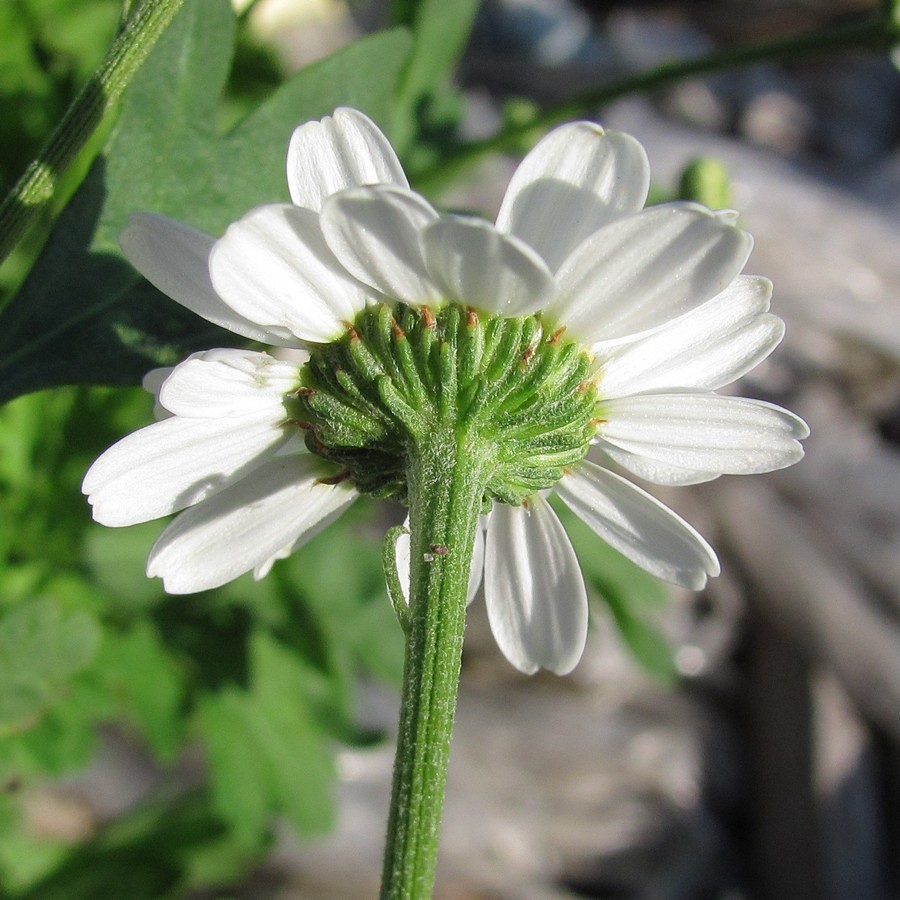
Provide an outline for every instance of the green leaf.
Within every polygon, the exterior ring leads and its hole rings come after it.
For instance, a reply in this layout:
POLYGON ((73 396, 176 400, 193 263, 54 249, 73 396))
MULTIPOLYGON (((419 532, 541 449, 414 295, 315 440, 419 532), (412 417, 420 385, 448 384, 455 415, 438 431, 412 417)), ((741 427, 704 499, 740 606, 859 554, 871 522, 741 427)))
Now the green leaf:
POLYGON ((410 162, 413 171, 435 161, 437 155, 432 148, 423 145, 445 143, 461 117, 461 105, 451 83, 452 76, 469 38, 479 6, 479 0, 417 0, 398 5, 396 20, 413 23, 413 47, 399 82, 393 134, 395 145, 404 154, 417 150, 410 162))
POLYGON ((181 714, 184 697, 184 675, 174 659, 167 651, 154 628, 147 622, 138 622, 133 628, 122 632, 108 630, 95 667, 104 695, 114 698, 118 705, 121 718, 136 726, 160 759, 171 762, 180 746, 183 735, 181 714))
POLYGON ((161 530, 160 523, 155 521, 120 529, 114 528, 88 527, 84 537, 86 561, 94 583, 103 589, 109 596, 111 612, 118 614, 134 615, 167 601, 159 580, 148 578, 146 574, 146 561, 149 551, 161 530))
POLYGON ((714 157, 700 156, 691 160, 683 170, 679 180, 678 193, 679 199, 698 202, 712 209, 725 209, 732 205, 732 186, 729 172, 722 161, 714 157))
POLYGON ((671 684, 676 680, 677 673, 672 646, 654 624, 641 616, 636 611, 621 595, 607 594, 602 597, 612 614, 621 636, 634 657, 647 673, 666 684, 671 684))
POLYGON ((80 611, 65 616, 57 604, 47 597, 20 606, 6 612, 0 620, 0 737, 30 728, 59 699, 60 693, 70 678, 89 665, 99 649, 100 631, 98 624, 89 614, 80 611))
POLYGON ((644 571, 595 535, 591 529, 561 504, 553 503, 576 550, 586 581, 594 590, 594 594, 609 610, 624 642, 636 660, 649 674, 665 683, 675 680, 676 670, 673 650, 654 623, 654 617, 670 596, 665 583, 644 571))
POLYGON ((235 23, 227 0, 185 4, 128 89, 107 155, 99 160, 59 220, 43 252, 16 298, 0 313, 0 401, 42 387, 70 383, 134 384, 151 366, 173 364, 189 352, 205 347, 234 345, 238 338, 197 318, 146 284, 123 259, 116 241, 131 212, 145 210, 170 215, 216 235, 253 206, 287 198, 284 159, 290 132, 300 122, 325 115, 341 104, 357 106, 382 122, 388 120, 393 87, 410 42, 405 32, 390 32, 367 38, 300 72, 226 136, 216 133, 218 100, 227 75, 235 23))
POLYGON ((145 806, 102 829, 98 835, 71 855, 49 875, 16 896, 20 900, 96 900, 100 898, 127 898, 131 900, 156 900, 160 898, 186 896, 180 888, 185 879, 191 855, 206 848, 220 837, 223 828, 215 820, 203 795, 198 792, 174 798, 163 797, 160 801, 145 806))
POLYGON ((116 0, 81 0, 77 3, 40 0, 17 0, 0 4, 0 106, 0 193, 4 194, 33 158, 81 84, 86 81, 115 33, 122 5, 116 0))
POLYGON ((215 809, 232 828, 235 839, 246 848, 260 845, 267 837, 272 814, 283 813, 302 835, 321 833, 333 824, 334 767, 329 738, 315 718, 305 689, 311 674, 288 648, 265 632, 259 630, 251 637, 251 684, 248 693, 230 686, 201 700, 200 719, 206 743, 215 809))
POLYGON ((224 821, 230 825, 234 838, 241 846, 252 847, 259 845, 265 837, 274 801, 271 795, 271 778, 268 762, 261 764, 258 743, 254 736, 252 705, 244 694, 235 688, 228 688, 216 695, 210 695, 201 702, 200 717, 210 774, 214 808, 224 821))
POLYGON ((404 654, 404 635, 388 599, 382 566, 380 542, 372 534, 371 507, 359 502, 355 509, 280 565, 315 616, 317 627, 323 631, 329 644, 345 655, 344 665, 355 673, 361 664, 375 676, 395 685, 400 684, 404 654))
POLYGON ((401 96, 415 100, 436 92, 448 83, 465 48, 480 4, 477 0, 419 0, 414 16, 414 48, 404 69, 399 89, 401 96))

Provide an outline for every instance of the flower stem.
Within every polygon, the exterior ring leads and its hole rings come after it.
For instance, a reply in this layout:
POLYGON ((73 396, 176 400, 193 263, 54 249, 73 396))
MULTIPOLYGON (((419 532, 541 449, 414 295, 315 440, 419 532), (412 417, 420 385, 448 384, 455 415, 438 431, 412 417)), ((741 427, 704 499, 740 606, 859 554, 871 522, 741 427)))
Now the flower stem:
POLYGON ((50 205, 62 176, 106 116, 182 5, 183 0, 143 0, 122 29, 96 72, 74 100, 47 143, 0 205, 0 264, 5 260, 38 214, 50 205))
POLYGON ((436 863, 451 737, 461 664, 468 581, 474 539, 484 491, 482 456, 467 445, 465 434, 449 425, 440 425, 410 451, 408 474, 411 544, 410 616, 393 790, 383 868, 382 900, 413 900, 430 897, 436 863))

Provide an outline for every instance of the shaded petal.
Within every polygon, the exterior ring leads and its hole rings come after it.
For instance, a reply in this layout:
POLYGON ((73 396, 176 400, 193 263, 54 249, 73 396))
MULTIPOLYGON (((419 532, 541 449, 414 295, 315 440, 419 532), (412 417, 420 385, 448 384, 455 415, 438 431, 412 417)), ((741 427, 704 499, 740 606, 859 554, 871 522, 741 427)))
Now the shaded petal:
POLYGON ((334 485, 317 482, 323 474, 321 460, 309 455, 272 459, 230 487, 180 515, 166 528, 152 548, 147 565, 147 576, 163 578, 165 589, 171 593, 190 593, 219 586, 282 555, 287 547, 296 548, 319 532, 341 514, 359 494, 347 481, 334 485))
POLYGON ((799 440, 808 436, 808 427, 797 416, 772 404, 750 399, 700 393, 696 394, 654 394, 616 399, 603 403, 602 414, 606 420, 599 430, 603 442, 631 453, 684 469, 723 474, 752 474, 783 468, 796 462, 804 455, 799 440))
POLYGON ((284 414, 278 419, 267 411, 263 416, 234 419, 191 419, 173 417, 157 422, 127 436, 104 452, 87 471, 82 487, 92 505, 95 520, 109 526, 123 526, 151 520, 182 509, 214 494, 267 460, 288 436, 283 424, 284 414))
POLYGON ((295 129, 289 144, 287 156, 287 179, 292 201, 298 206, 320 211, 327 196, 347 188, 375 184, 391 184, 408 188, 408 182, 395 152, 386 137, 371 119, 355 109, 338 108, 333 116, 306 123, 295 129))
POLYGON ((607 131, 590 122, 576 122, 559 127, 544 137, 523 160, 511 179, 497 219, 497 227, 522 239, 537 251, 553 271, 588 236, 613 220, 640 210, 646 200, 650 179, 649 164, 643 147, 629 135, 607 131))
POLYGON ((409 531, 410 523, 408 515, 404 521, 403 526, 406 530, 400 534, 394 544, 395 562, 397 570, 397 575, 406 604, 409 605, 411 584, 411 535, 409 531))
POLYGON ((699 306, 725 289, 740 272, 752 247, 752 238, 696 204, 674 203, 650 208, 608 225, 586 240, 563 264, 558 276, 559 294, 548 313, 573 334, 589 342, 620 340, 649 332, 699 306))
POLYGON ((604 353, 601 345, 596 356, 602 370, 601 392, 606 397, 674 389, 715 390, 739 378, 768 356, 781 340, 784 333, 784 322, 775 316, 767 314, 772 291, 771 281, 760 277, 738 276, 726 290, 703 305, 649 335, 627 344, 621 344, 604 353))
POLYGON ((517 507, 495 503, 489 522, 485 552, 485 599, 492 632, 506 658, 520 671, 531 673, 542 667, 563 675, 571 671, 580 659, 586 639, 588 619, 587 596, 580 568, 573 549, 558 518, 542 495, 533 495, 526 506, 517 507))
POLYGON ((171 375, 175 368, 173 365, 168 367, 161 367, 153 369, 146 373, 142 379, 142 388, 149 393, 150 393, 158 400, 159 391, 167 378, 171 375))
POLYGON ((273 324, 263 327, 256 321, 250 321, 231 308, 215 291, 209 274, 209 257, 215 242, 213 238, 176 220, 147 213, 132 214, 119 239, 125 256, 151 284, 183 306, 210 322, 252 340, 275 345, 296 345, 296 338, 286 329, 273 324))
POLYGON ((329 245, 345 268, 357 278, 389 297, 412 304, 428 303, 440 299, 440 293, 430 278, 424 261, 421 239, 422 230, 438 218, 438 214, 423 198, 411 191, 386 186, 345 190, 327 199, 322 212, 322 228, 329 245))
POLYGON ((551 273, 538 255, 518 239, 502 234, 487 222, 476 218, 454 216, 441 218, 426 228, 423 235, 425 261, 429 272, 445 298, 473 306, 488 312, 511 316, 520 316, 535 312, 544 305, 554 285, 551 273))
POLYGON ((611 460, 631 473, 642 479, 656 484, 668 486, 684 486, 707 482, 718 478, 721 473, 717 471, 699 470, 662 462, 629 452, 605 442, 601 439, 591 451, 590 455, 605 461, 611 460))
POLYGON ((284 204, 258 207, 230 226, 211 253, 210 270, 214 287, 228 303, 244 317, 262 323, 278 323, 304 341, 323 342, 334 339, 365 305, 366 296, 361 286, 348 276, 329 249, 321 232, 318 217, 314 212, 284 204))
POLYGON ((153 411, 154 419, 158 421, 171 416, 171 412, 160 403, 159 396, 160 391, 165 381, 173 372, 175 367, 159 367, 151 370, 144 375, 142 379, 142 386, 144 390, 153 395, 154 399, 154 406, 153 411))
POLYGON ((715 553, 698 532, 676 514, 649 494, 626 479, 590 462, 582 461, 572 468, 571 472, 556 484, 555 490, 561 498, 598 536, 639 566, 657 577, 696 590, 703 589, 708 575, 717 576, 720 570, 715 553))
POLYGON ((485 555, 485 532, 482 522, 476 529, 474 540, 467 594, 467 605, 471 604, 475 598, 483 579, 485 555))
POLYGON ((738 210, 727 208, 713 210, 715 216, 727 224, 732 225, 737 225, 740 220, 740 213, 738 210))
POLYGON ((274 419, 284 418, 284 396, 298 386, 298 368, 296 364, 280 361, 267 354, 248 350, 221 349, 198 353, 176 367, 161 387, 158 396, 159 403, 172 413, 183 417, 196 418, 231 417, 260 413, 269 408, 274 419))
POLYGON ((339 517, 358 495, 355 493, 347 498, 347 502, 320 520, 313 527, 306 531, 265 560, 253 568, 253 576, 255 580, 260 580, 267 576, 276 562, 289 557, 331 524, 335 520, 339 517))
MULTIPOLYGON (((409 605, 410 593, 411 549, 410 521, 408 515, 402 526, 407 530, 400 534, 394 545, 395 557, 397 572, 404 598, 409 605)), ((476 530, 474 541, 467 596, 467 605, 471 604, 475 597, 482 580, 484 565, 484 531, 480 523, 476 530)))

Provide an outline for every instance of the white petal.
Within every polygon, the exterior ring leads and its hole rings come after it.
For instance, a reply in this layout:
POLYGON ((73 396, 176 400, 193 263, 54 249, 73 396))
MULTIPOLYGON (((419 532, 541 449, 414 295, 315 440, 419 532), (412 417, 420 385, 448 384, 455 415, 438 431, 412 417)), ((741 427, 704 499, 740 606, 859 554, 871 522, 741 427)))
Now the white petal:
POLYGON ((176 367, 170 366, 168 367, 161 367, 153 369, 146 373, 142 379, 142 386, 144 390, 151 394, 157 399, 160 390, 164 382, 169 377, 176 367))
POLYGON ((322 228, 329 245, 345 268, 361 281, 391 298, 414 304, 433 302, 441 296, 430 278, 425 265, 421 243, 422 230, 438 218, 433 208, 420 196, 408 190, 386 187, 350 189, 331 196, 324 205, 322 216, 322 228))
POLYGON ((489 522, 485 553, 485 599, 492 632, 506 658, 520 671, 531 673, 542 667, 563 675, 571 671, 581 657, 587 634, 588 612, 586 591, 577 558, 560 522, 543 497, 535 494, 526 506, 517 507, 495 503, 489 522))
POLYGON ((122 249, 129 261, 157 288, 180 304, 208 321, 250 339, 274 345, 296 344, 296 338, 285 329, 274 325, 263 327, 246 319, 233 310, 214 290, 209 273, 209 256, 215 242, 213 238, 176 220, 147 213, 131 215, 128 225, 119 238, 122 249))
POLYGON ((407 530, 400 534, 394 544, 395 560, 398 578, 405 601, 409 606, 410 590, 411 558, 411 535, 409 531, 410 522, 408 515, 402 526, 407 530))
POLYGON ((172 416, 129 435, 110 448, 97 459, 86 474, 82 488, 93 507, 93 518, 107 526, 123 526, 151 520, 182 509, 212 495, 267 460, 288 435, 283 425, 284 415, 279 419, 267 413, 262 417, 245 416, 239 419, 188 419, 172 416))
POLYGON ((471 604, 475 598, 482 581, 484 573, 485 545, 484 528, 481 523, 476 529, 474 541, 467 595, 467 605, 471 604))
POLYGON ((287 179, 292 200, 296 205, 319 211, 328 196, 346 188, 375 184, 393 184, 408 188, 408 182, 395 152, 387 139, 374 122, 361 112, 348 108, 338 108, 332 116, 300 125, 293 133, 287 153, 287 179))
POLYGON ((588 236, 613 220, 640 210, 645 202, 649 185, 649 166, 644 148, 629 135, 604 131, 600 126, 587 122, 576 122, 559 127, 543 138, 523 160, 511 180, 497 219, 497 227, 519 237, 540 253, 552 271, 588 236))
POLYGON ((194 418, 232 417, 263 412, 267 408, 272 410, 272 418, 284 417, 284 396, 298 387, 298 366, 280 361, 267 354, 246 350, 215 350, 196 354, 175 368, 160 389, 158 399, 164 408, 179 416, 194 418))
POLYGON ((695 590, 703 589, 708 575, 717 576, 720 570, 714 551, 695 529, 649 494, 620 476, 587 461, 583 461, 555 485, 555 490, 567 505, 603 540, 645 570, 661 578, 695 590))
POLYGON ((699 306, 725 289, 741 271, 753 244, 748 234, 725 223, 705 208, 693 204, 675 203, 650 208, 608 225, 586 240, 563 264, 558 275, 559 295, 548 313, 574 335, 590 342, 620 340, 649 332, 699 306))
POLYGON ((499 232, 490 224, 479 218, 443 217, 430 225, 423 234, 423 244, 427 268, 446 299, 458 301, 492 313, 515 316, 533 313, 543 306, 553 287, 553 278, 543 261, 523 242, 499 232))
POLYGON ((613 397, 644 392, 678 389, 715 390, 739 378, 768 356, 784 336, 784 324, 779 318, 766 314, 773 289, 768 279, 739 275, 728 288, 712 300, 649 335, 605 352, 598 347, 597 358, 603 373, 601 388, 603 396, 613 397))
POLYGON ((158 421, 171 416, 171 412, 162 405, 159 400, 159 393, 164 382, 174 370, 174 367, 160 367, 149 371, 144 376, 142 380, 142 388, 154 396, 154 407, 153 412, 154 418, 158 421))
POLYGON ((259 207, 230 226, 211 253, 210 268, 213 284, 222 297, 244 317, 262 323, 278 323, 304 341, 323 342, 334 339, 365 305, 366 297, 362 287, 346 274, 329 249, 321 232, 318 217, 314 212, 284 204, 259 207))
MULTIPOLYGON (((397 572, 404 598, 408 605, 410 594, 411 547, 411 536, 409 532, 410 523, 408 515, 403 526, 407 530, 399 535, 394 547, 397 572)), ((476 530, 474 541, 467 597, 467 605, 471 604, 475 597, 482 580, 484 565, 484 530, 480 523, 476 530)))
POLYGON ((721 472, 688 468, 657 460, 623 450, 601 440, 592 449, 589 455, 601 459, 605 464, 610 460, 639 478, 655 484, 669 486, 684 486, 711 481, 719 477, 721 472))
POLYGON ((713 210, 716 217, 727 224, 732 225, 737 225, 740 220, 740 213, 736 210, 727 208, 713 210))
POLYGON ((359 494, 347 481, 336 485, 320 484, 317 479, 322 475, 321 461, 310 455, 271 460, 232 486, 178 516, 165 530, 152 548, 147 566, 147 575, 163 577, 165 589, 171 593, 190 593, 219 586, 277 557, 288 545, 295 547, 310 539, 340 515, 359 494))
POLYGON ((603 404, 602 414, 606 422, 600 427, 601 447, 605 443, 645 458, 687 469, 724 474, 748 474, 764 472, 789 466, 802 458, 803 451, 799 441, 809 435, 805 423, 790 412, 762 401, 700 393, 696 394, 651 394, 612 400, 603 404))
POLYGON ((303 533, 290 543, 283 547, 267 559, 253 567, 253 576, 255 580, 261 580, 267 576, 276 562, 289 557, 327 527, 342 514, 345 510, 356 498, 358 494, 354 493, 347 498, 346 503, 327 516, 321 519, 309 530, 303 533))

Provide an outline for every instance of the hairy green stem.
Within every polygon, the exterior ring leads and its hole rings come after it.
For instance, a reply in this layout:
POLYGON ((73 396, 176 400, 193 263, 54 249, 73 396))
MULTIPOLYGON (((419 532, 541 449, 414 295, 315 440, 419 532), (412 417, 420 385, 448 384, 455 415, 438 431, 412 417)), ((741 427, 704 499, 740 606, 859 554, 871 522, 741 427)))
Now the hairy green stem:
POLYGON ((477 449, 467 446, 465 434, 449 423, 440 425, 412 450, 408 461, 411 546, 411 588, 409 627, 392 799, 387 831, 381 900, 423 900, 431 896, 437 856, 450 745, 460 671, 469 574, 473 543, 484 490, 482 467, 477 449))
POLYGON ((684 79, 767 61, 790 60, 818 54, 859 50, 887 52, 900 40, 900 19, 889 2, 881 12, 859 22, 727 49, 696 58, 669 61, 605 85, 591 88, 573 98, 541 110, 526 121, 509 125, 491 137, 465 144, 451 150, 435 165, 418 173, 414 179, 421 191, 450 179, 461 171, 486 156, 514 148, 532 133, 538 133, 556 124, 591 113, 598 107, 629 95, 658 88, 684 79))
POLYGON ((54 131, 46 145, 0 205, 0 264, 8 256, 38 214, 49 206, 62 176, 106 116, 182 5, 183 0, 144 0, 136 9, 112 45, 97 71, 80 92, 54 131))

